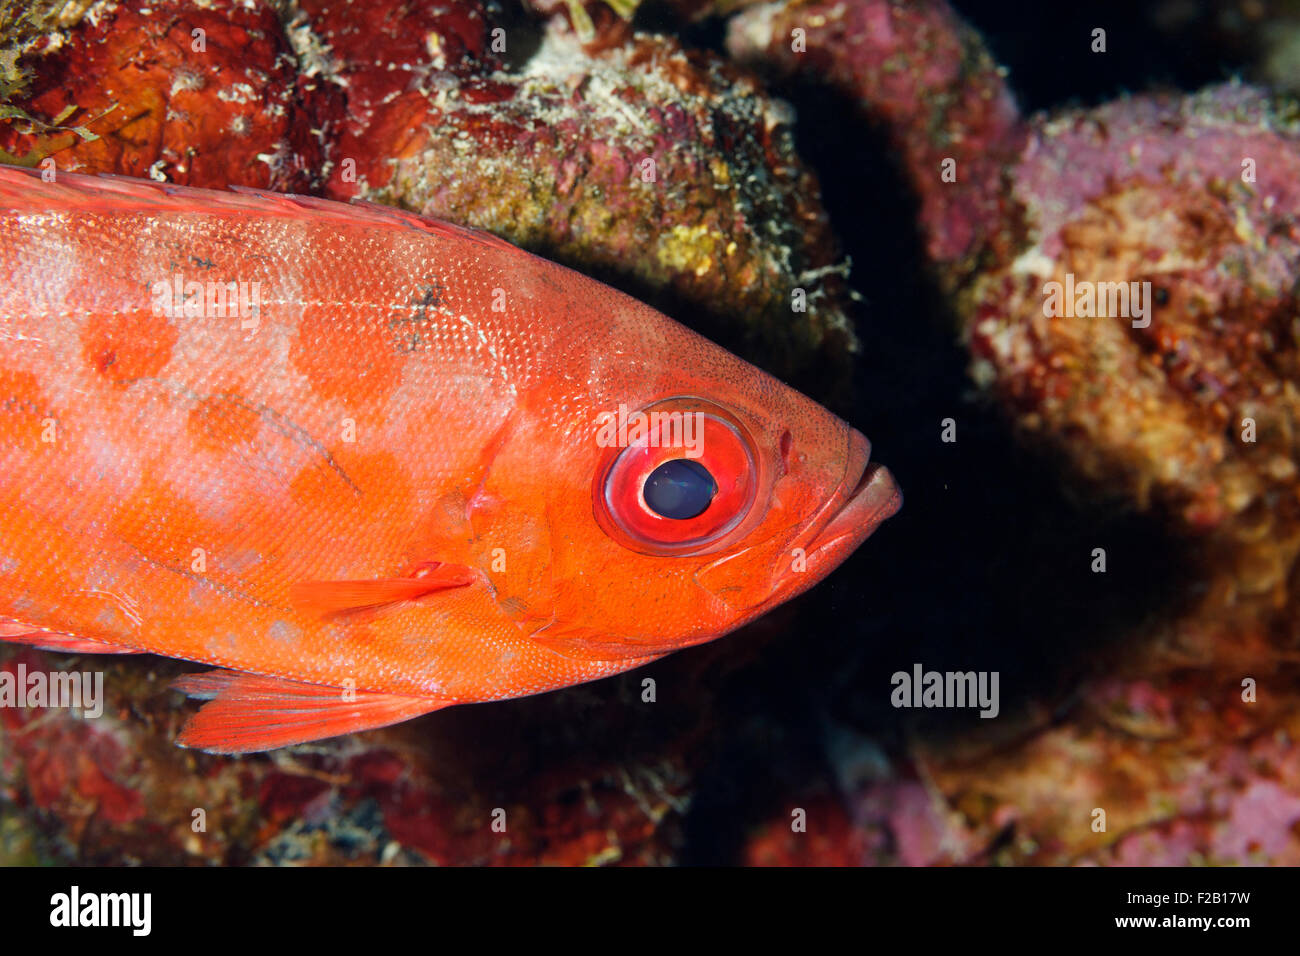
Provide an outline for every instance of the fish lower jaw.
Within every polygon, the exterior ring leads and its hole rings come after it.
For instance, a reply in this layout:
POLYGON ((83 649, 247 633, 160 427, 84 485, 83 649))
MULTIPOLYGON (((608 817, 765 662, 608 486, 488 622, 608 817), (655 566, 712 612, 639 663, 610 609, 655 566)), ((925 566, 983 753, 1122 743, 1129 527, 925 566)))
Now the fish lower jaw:
POLYGON ((790 599, 813 586, 828 575, 846 559, 888 518, 897 512, 902 504, 902 494, 888 469, 878 464, 868 462, 844 503, 808 542, 794 549, 776 576, 776 584, 769 607, 790 599))
POLYGON ((870 462, 865 468, 856 486, 843 506, 819 532, 807 550, 809 559, 830 554, 847 545, 848 549, 840 556, 841 560, 873 533, 882 522, 896 513, 902 506, 902 494, 888 469, 882 465, 870 462))

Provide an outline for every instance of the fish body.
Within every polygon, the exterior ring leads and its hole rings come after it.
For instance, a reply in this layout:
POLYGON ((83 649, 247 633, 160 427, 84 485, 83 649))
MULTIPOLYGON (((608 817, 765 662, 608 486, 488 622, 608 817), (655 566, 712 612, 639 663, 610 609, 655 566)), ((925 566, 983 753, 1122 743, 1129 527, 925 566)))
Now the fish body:
POLYGON ((867 439, 810 400, 636 300, 487 234, 381 207, 249 191, 211 191, 123 179, 60 174, 52 184, 29 171, 0 166, 0 639, 80 652, 152 653, 215 665, 218 670, 181 679, 179 688, 210 701, 187 724, 180 743, 225 752, 261 750, 390 723, 453 704, 530 695, 606 676, 726 633, 814 584, 902 503, 888 471, 870 463, 867 439), (682 516, 675 493, 683 486, 708 502, 702 513, 682 516), (655 412, 675 440, 659 442, 642 427, 655 412))

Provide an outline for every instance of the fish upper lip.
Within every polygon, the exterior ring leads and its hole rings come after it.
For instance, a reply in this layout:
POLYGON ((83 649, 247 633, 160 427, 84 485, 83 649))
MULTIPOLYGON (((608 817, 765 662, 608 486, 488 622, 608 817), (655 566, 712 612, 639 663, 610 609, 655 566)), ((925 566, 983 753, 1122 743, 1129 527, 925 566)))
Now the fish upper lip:
POLYGON ((849 537, 861 541, 871 534, 880 523, 897 512, 902 505, 902 495, 890 472, 882 465, 870 461, 870 444, 860 432, 851 430, 844 481, 827 506, 829 517, 813 535, 806 549, 808 557, 828 551, 849 537))

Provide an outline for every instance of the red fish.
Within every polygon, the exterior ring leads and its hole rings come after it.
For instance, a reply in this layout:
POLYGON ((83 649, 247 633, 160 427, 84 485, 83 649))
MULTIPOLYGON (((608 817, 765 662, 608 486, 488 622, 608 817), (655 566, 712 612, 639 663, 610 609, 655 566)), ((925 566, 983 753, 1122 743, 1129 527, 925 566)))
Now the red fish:
POLYGON ((0 167, 0 639, 71 652, 153 653, 217 666, 176 686, 208 701, 185 725, 179 743, 222 753, 261 750, 372 728, 452 705, 530 695, 610 675, 729 632, 821 580, 902 504, 889 471, 870 463, 866 438, 812 401, 641 303, 488 234, 378 206, 249 191, 211 191, 133 180, 60 174, 52 184, 31 171, 0 167))

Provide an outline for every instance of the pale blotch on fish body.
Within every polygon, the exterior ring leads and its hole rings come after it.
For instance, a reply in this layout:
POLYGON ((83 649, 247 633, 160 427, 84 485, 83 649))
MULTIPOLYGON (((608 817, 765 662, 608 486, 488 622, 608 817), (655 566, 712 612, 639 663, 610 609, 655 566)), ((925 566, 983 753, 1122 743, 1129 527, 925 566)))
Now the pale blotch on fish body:
POLYGON ((817 583, 901 505, 901 496, 863 436, 810 400, 633 299, 482 233, 401 212, 276 194, 238 194, 64 175, 51 185, 26 172, 0 167, 0 256, 37 266, 0 273, 0 442, 9 464, 0 477, 0 533, 11 563, 0 575, 0 639, 66 649, 154 653, 218 666, 176 684, 209 702, 186 724, 181 743, 227 753, 266 749, 377 727, 451 705, 524 696, 607 676, 727 633, 817 583), (604 448, 595 439, 600 414, 619 408, 686 411, 704 420, 702 507, 680 514, 646 489, 684 451, 640 443, 604 448), (255 328, 242 327, 243 315, 158 314, 148 291, 176 273, 202 281, 260 283, 255 328), (133 602, 139 622, 82 594, 88 580, 133 602), (66 438, 55 456, 32 436, 53 408, 66 438), (36 277, 62 269, 63 284, 35 292, 36 277), (57 218, 56 239, 31 220, 57 218))

